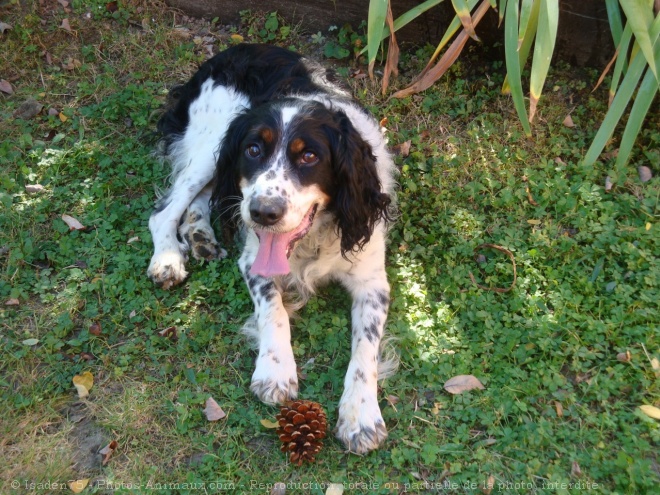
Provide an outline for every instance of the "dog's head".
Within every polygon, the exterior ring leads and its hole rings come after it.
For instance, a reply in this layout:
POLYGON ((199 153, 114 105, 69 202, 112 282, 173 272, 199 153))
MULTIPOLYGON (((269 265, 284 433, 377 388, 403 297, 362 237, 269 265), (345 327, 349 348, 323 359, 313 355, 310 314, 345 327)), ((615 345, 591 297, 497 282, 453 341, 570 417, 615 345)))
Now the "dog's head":
POLYGON ((382 192, 372 148, 361 136, 343 112, 326 108, 320 103, 296 99, 286 99, 271 102, 245 112, 233 120, 221 145, 217 165, 213 202, 218 209, 225 225, 236 228, 236 205, 240 205, 240 220, 255 231, 260 240, 259 252, 252 268, 253 273, 269 276, 288 273, 288 257, 297 242, 309 232, 318 213, 324 210, 333 213, 341 240, 341 254, 359 250, 369 241, 376 223, 388 217, 389 196, 382 192))

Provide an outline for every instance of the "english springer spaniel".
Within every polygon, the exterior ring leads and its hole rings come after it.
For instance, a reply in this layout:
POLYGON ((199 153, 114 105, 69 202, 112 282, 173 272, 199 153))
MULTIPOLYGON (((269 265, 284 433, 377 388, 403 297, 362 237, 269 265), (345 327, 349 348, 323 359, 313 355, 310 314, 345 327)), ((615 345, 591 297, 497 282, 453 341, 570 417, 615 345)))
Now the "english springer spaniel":
POLYGON ((336 435, 352 453, 365 453, 380 446, 387 434, 376 394, 381 342, 390 298, 385 269, 385 237, 393 201, 394 166, 377 122, 337 81, 333 72, 289 50, 266 45, 240 44, 225 50, 203 64, 189 82, 175 90, 175 102, 159 121, 166 155, 173 167, 171 189, 160 198, 149 222, 155 249, 147 274, 162 288, 172 287, 187 278, 185 266, 189 249, 195 259, 211 259, 225 256, 216 239, 210 221, 210 208, 216 208, 224 227, 241 234, 243 250, 238 263, 256 309, 245 329, 258 341, 258 355, 250 389, 265 403, 280 404, 298 396, 298 377, 292 348, 288 311, 301 307, 317 286, 331 280, 339 281, 352 295, 352 351, 339 408, 336 435))

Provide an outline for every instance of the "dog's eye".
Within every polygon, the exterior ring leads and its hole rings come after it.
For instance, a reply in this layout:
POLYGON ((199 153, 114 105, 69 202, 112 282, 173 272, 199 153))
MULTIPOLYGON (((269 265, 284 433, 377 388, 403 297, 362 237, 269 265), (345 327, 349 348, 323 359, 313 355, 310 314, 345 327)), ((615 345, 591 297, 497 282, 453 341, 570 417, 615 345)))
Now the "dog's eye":
POLYGON ((316 164, 319 160, 316 154, 310 151, 305 151, 301 156, 299 162, 302 165, 307 165, 307 166, 316 164))
POLYGON ((248 145, 245 151, 246 155, 251 158, 258 158, 261 154, 261 150, 259 146, 255 144, 250 144, 252 145, 248 145))

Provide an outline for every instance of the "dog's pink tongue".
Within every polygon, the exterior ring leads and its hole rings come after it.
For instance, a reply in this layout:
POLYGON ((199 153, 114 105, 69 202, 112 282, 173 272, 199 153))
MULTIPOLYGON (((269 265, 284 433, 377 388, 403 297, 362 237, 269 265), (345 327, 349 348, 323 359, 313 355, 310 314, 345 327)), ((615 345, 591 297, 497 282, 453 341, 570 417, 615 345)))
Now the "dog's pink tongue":
POLYGON ((290 272, 290 268, 286 252, 291 239, 294 236, 292 232, 289 233, 277 234, 265 231, 258 232, 259 242, 259 247, 258 252, 250 270, 250 274, 266 277, 272 277, 278 275, 285 275, 290 272))

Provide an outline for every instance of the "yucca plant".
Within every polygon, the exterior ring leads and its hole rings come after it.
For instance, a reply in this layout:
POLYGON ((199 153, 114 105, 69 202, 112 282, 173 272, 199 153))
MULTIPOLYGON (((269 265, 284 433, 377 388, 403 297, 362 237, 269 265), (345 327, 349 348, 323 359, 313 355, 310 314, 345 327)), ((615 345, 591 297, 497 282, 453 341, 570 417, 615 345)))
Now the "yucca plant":
MULTIPOLYGON (((507 74, 502 91, 510 94, 526 135, 532 136, 531 126, 549 69, 557 35, 559 15, 559 0, 451 0, 456 14, 424 70, 417 76, 410 86, 394 93, 392 97, 399 98, 425 90, 441 77, 459 56, 469 37, 478 39, 475 28, 490 8, 497 9, 504 26, 504 40, 507 74), (521 73, 528 59, 532 52, 529 93, 529 109, 526 105, 521 73), (453 37, 452 43, 443 51, 453 37)), ((612 60, 605 70, 598 85, 613 66, 609 110, 593 142, 584 158, 584 164, 594 164, 632 101, 632 106, 621 140, 615 166, 620 175, 629 159, 634 143, 658 89, 658 68, 660 64, 660 0, 652 0, 605 0, 612 34, 617 49, 612 60)), ((390 74, 396 70, 398 55, 394 33, 426 11, 439 4, 442 0, 427 0, 396 19, 392 18, 390 0, 371 0, 369 6, 367 44, 364 50, 368 56, 370 77, 373 77, 373 67, 382 41, 389 36, 390 40, 382 87, 384 95, 387 91, 390 74)))

